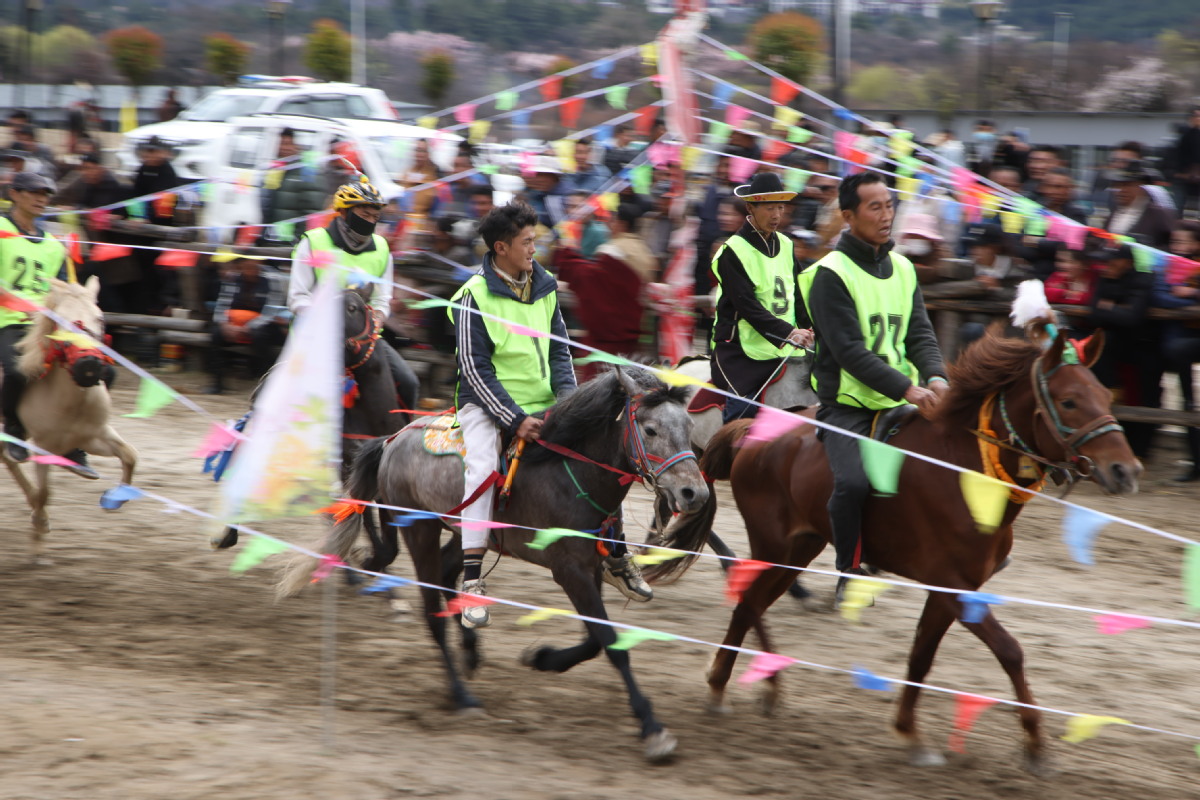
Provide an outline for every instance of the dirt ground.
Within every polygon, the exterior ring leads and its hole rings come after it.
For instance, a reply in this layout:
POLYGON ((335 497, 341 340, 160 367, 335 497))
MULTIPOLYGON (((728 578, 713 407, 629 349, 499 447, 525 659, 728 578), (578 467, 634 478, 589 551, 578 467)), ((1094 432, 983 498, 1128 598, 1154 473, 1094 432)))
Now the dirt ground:
MULTIPOLYGON (((198 519, 141 499, 114 513, 99 510, 98 497, 119 475, 115 461, 96 459, 104 480, 92 484, 62 473, 55 476, 49 567, 27 567, 28 515, 7 477, 0 496, 0 796, 5 800, 392 798, 775 798, 1176 798, 1195 797, 1200 765, 1191 740, 1112 726, 1082 745, 1063 743, 1064 717, 1047 717, 1055 775, 1035 778, 1020 769, 1017 717, 1003 706, 984 712, 961 754, 941 768, 912 768, 888 731, 897 694, 857 690, 844 674, 790 667, 784 674, 785 703, 773 718, 758 711, 755 687, 731 686, 734 714, 716 719, 702 709, 711 648, 680 642, 647 642, 632 651, 635 672, 661 718, 680 739, 678 759, 665 766, 646 765, 616 672, 601 658, 563 675, 535 673, 517 664, 518 653, 533 642, 565 644, 578 640, 578 623, 555 619, 527 629, 513 624, 521 612, 497 606, 483 643, 486 662, 472 684, 488 715, 468 720, 449 714, 441 672, 423 624, 391 621, 384 604, 338 585, 336 604, 336 710, 321 709, 323 590, 278 605, 272 598, 270 564, 238 577, 230 574, 231 552, 210 552, 198 519)), ((998 615, 1024 645, 1032 688, 1041 704, 1200 736, 1200 694, 1193 683, 1200 638, 1195 630, 1163 626, 1104 636, 1087 613, 1008 605, 998 615)), ((1110 525, 1099 537, 1094 568, 1075 566, 1061 540, 1060 510, 1035 501, 1021 517, 1013 565, 987 586, 993 592, 1135 613, 1185 617, 1178 545, 1131 528, 1110 525)), ((799 658, 901 678, 923 594, 893 588, 854 627, 834 614, 804 612, 786 597, 769 617, 780 651, 799 658)), ((176 404, 149 420, 119 419, 118 428, 142 454, 135 483, 188 504, 206 508, 216 489, 190 456, 208 423, 176 404)), ((616 619, 719 642, 729 615, 716 562, 704 561, 649 605, 625 607, 607 590, 616 619)), ((1198 539, 1196 488, 1170 485, 1179 452, 1158 453, 1138 497, 1114 501, 1087 487, 1076 493, 1086 504, 1198 539)), ((975 637, 958 627, 945 640, 930 683, 1011 698, 1003 671, 975 637)), ((563 607, 565 600, 546 572, 506 559, 488 581, 496 594, 533 603, 563 607)), ((919 709, 929 741, 944 745, 953 721, 953 699, 926 693, 919 709)), ((739 552, 747 552, 741 522, 725 489, 717 529, 739 552)), ((291 540, 312 540, 320 523, 310 518, 263 526, 291 540)), ((243 395, 195 399, 221 417, 237 417, 246 401, 243 395)), ((646 494, 637 488, 627 507, 633 532, 650 518, 646 494)), ((120 411, 131 410, 135 386, 130 379, 116 393, 120 411)), ((814 576, 808 585, 828 597, 833 580, 814 576)), ((198 375, 175 380, 185 392, 199 387, 198 375)))

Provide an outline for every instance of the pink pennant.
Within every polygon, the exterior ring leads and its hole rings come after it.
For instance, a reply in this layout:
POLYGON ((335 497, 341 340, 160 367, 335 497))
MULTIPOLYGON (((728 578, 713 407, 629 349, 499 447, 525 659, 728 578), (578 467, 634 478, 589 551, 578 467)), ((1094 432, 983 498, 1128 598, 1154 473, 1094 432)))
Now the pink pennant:
POLYGON ((746 671, 739 677, 738 684, 750 684, 770 677, 797 661, 793 658, 771 653, 758 653, 754 657, 746 671))
POLYGON ((315 270, 324 268, 332 264, 336 261, 336 257, 332 252, 324 250, 310 251, 309 260, 310 266, 315 270))
POLYGON ((737 183, 747 182, 757 165, 753 160, 739 156, 731 158, 729 165, 729 171, 730 179, 737 183))
POLYGON ((456 121, 462 124, 470 124, 475 118, 476 104, 467 103, 459 106, 454 110, 454 117, 456 121))
POLYGON ((319 564, 312 574, 312 583, 316 583, 322 581, 330 575, 335 568, 348 566, 335 555, 329 554, 323 554, 319 564))
POLYGON ((1150 621, 1142 617, 1117 614, 1094 615, 1098 630, 1101 634, 1114 635, 1131 630, 1149 627, 1150 621))
POLYGON ((505 322, 504 324, 507 329, 514 334, 527 336, 535 338, 546 338, 550 334, 542 332, 517 323, 505 322))
POLYGON ((849 160, 854 149, 855 135, 847 131, 834 131, 834 139, 835 155, 839 158, 849 160))
POLYGON ((956 194, 969 194, 975 192, 977 180, 975 174, 970 170, 963 167, 955 167, 952 171, 952 183, 956 194))
POLYGON ((796 414, 769 407, 762 407, 759 411, 746 437, 746 441, 771 441, 806 423, 806 419, 796 414))
POLYGON ((495 604, 495 600, 484 596, 460 594, 448 601, 446 610, 437 613, 435 616, 442 617, 447 617, 459 614, 466 608, 485 606, 495 604))
POLYGON ((754 582, 760 573, 774 566, 769 562, 745 559, 738 559, 728 573, 726 589, 726 597, 729 602, 736 604, 740 602, 744 593, 754 582))
POLYGON ((966 694, 956 695, 956 708, 954 724, 954 729, 949 738, 948 746, 953 752, 965 753, 965 736, 971 729, 982 712, 999 701, 981 696, 966 694))
POLYGON ((219 423, 213 422, 205 438, 192 456, 200 458, 207 458, 213 454, 225 450, 235 442, 247 438, 243 435, 219 423))
POLYGON ((1170 255, 1167 263, 1166 274, 1166 279, 1169 284, 1174 285, 1181 284, 1197 272, 1200 271, 1200 262, 1194 261, 1178 255, 1170 255))
POLYGON ((1087 228, 1057 215, 1050 215, 1048 228, 1045 237, 1048 240, 1063 242, 1069 249, 1082 250, 1086 239, 1087 228))
POLYGON ((59 455, 35 455, 30 459, 35 463, 54 466, 76 466, 76 462, 59 455))
POLYGON ((751 115, 751 111, 741 106, 734 104, 730 104, 726 107, 725 122, 732 127, 736 128, 751 115))
POLYGON ((507 523, 498 522, 486 520, 464 520, 460 522, 462 528, 467 529, 481 529, 485 530, 492 529, 498 529, 512 527, 507 523))

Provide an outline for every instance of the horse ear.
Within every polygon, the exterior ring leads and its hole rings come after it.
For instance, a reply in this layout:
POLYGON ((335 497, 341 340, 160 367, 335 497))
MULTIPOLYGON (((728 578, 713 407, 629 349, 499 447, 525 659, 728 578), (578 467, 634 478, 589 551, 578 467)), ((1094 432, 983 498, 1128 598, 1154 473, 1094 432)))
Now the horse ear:
POLYGON ((93 302, 97 301, 100 288, 100 282, 97 275, 91 275, 83 285, 90 295, 93 302))
POLYGON ((1103 350, 1105 343, 1105 334, 1104 329, 1097 329, 1092 335, 1076 343, 1076 347, 1085 366, 1091 368, 1098 360, 1103 350))
POLYGON ((1042 364, 1043 371, 1047 373, 1057 368, 1063 363, 1064 351, 1064 346, 1071 346, 1067 341, 1063 333, 1059 330, 1051 341, 1047 335, 1046 340, 1051 342, 1048 347, 1044 346, 1045 354, 1043 357, 1042 364))
POLYGON ((629 375, 617 364, 614 368, 618 380, 627 396, 634 397, 643 392, 634 379, 629 375))

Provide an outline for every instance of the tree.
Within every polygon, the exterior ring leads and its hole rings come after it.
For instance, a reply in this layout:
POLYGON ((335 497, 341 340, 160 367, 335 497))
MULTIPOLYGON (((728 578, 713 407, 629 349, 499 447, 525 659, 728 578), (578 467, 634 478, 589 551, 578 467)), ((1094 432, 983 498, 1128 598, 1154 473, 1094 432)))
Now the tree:
POLYGON ((817 59, 823 48, 824 38, 822 27, 815 19, 797 12, 785 12, 764 16, 754 25, 747 40, 753 51, 755 59, 772 68, 788 79, 804 84, 815 70, 817 59))
POLYGON ((244 73, 251 47, 246 43, 238 40, 226 33, 216 33, 205 38, 205 63, 208 71, 219 78, 222 83, 227 85, 235 82, 238 76, 244 73))
POLYGON ((304 58, 306 65, 317 77, 332 81, 346 81, 350 77, 352 44, 350 35, 338 23, 328 19, 316 20, 308 38, 304 58))
POLYGON ((131 26, 110 31, 105 37, 105 43, 115 68, 123 76, 135 87, 144 85, 161 66, 163 46, 162 38, 156 34, 141 26, 131 26))
POLYGON ((1126 69, 1109 71, 1097 85, 1082 96, 1083 111, 1165 112, 1172 110, 1172 103, 1185 97, 1183 80, 1167 71, 1163 60, 1148 57, 1139 59, 1126 69))
POLYGON ((421 60, 422 75, 421 80, 421 90, 430 101, 440 107, 444 98, 455 80, 455 58, 447 52, 438 50, 430 53, 421 60))
POLYGON ((889 65, 881 64, 857 70, 847 89, 848 96, 857 103, 876 107, 891 108, 923 108, 927 106, 929 98, 925 91, 923 83, 908 71, 889 65))

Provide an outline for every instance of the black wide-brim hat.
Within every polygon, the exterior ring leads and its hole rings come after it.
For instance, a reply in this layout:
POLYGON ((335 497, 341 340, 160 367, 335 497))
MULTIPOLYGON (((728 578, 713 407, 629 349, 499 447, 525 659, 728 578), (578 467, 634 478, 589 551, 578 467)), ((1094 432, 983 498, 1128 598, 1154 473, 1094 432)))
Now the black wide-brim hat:
POLYGON ((735 196, 749 203, 758 202, 790 202, 798 193, 785 190, 781 180, 777 174, 769 172, 761 172, 754 175, 749 184, 739 186, 734 189, 735 196))

